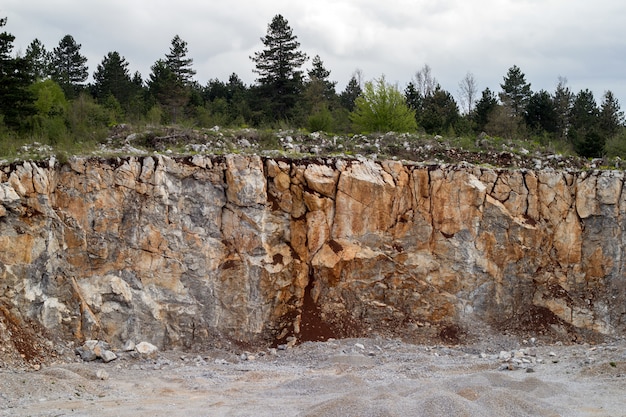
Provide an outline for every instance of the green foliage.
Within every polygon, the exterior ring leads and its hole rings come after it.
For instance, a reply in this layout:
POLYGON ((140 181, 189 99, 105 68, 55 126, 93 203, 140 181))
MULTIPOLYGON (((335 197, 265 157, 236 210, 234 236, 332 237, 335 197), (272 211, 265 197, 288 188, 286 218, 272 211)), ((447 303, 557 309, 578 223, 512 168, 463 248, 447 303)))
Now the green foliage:
POLYGON ((28 45, 24 58, 29 62, 30 72, 30 77, 34 80, 42 80, 46 78, 50 75, 50 69, 52 57, 52 54, 46 50, 45 46, 37 38, 28 45))
POLYGON ((190 97, 190 89, 184 85, 182 81, 168 66, 164 60, 157 60, 153 67, 148 82, 149 93, 154 97, 165 111, 169 121, 176 123, 183 114, 190 97))
POLYGON ((50 79, 48 79, 34 83, 30 86, 30 90, 35 98, 34 105, 39 115, 44 116, 65 115, 68 104, 62 89, 56 82, 50 79))
POLYGON ((480 132, 485 131, 487 125, 490 117, 492 113, 496 110, 498 106, 498 102, 496 97, 494 93, 488 88, 482 91, 482 96, 476 104, 473 115, 474 122, 475 122, 477 131, 480 132))
POLYGON ((188 50, 187 47, 187 42, 183 41, 178 35, 175 35, 171 42, 170 52, 166 56, 165 62, 167 66, 181 84, 187 85, 191 83, 193 76, 197 73, 192 68, 193 59, 187 57, 188 50))
POLYGON ((437 86, 434 91, 423 99, 420 112, 418 118, 418 122, 423 129, 428 133, 433 134, 444 134, 456 124, 460 117, 458 107, 454 99, 450 93, 437 86))
POLYGON ((68 133, 66 123, 67 109, 69 105, 61 88, 57 83, 50 79, 47 79, 33 84, 30 89, 36 99, 35 106, 37 110, 37 114, 32 117, 31 122, 32 133, 42 141, 47 141, 52 144, 55 144, 62 140, 68 133))
POLYGON ((408 108, 405 102, 404 97, 397 87, 386 82, 384 76, 382 76, 373 82, 366 82, 362 94, 357 98, 354 112, 352 112, 350 117, 357 130, 361 132, 385 132, 389 131, 402 132, 412 132, 417 130, 417 124, 415 118, 415 111, 408 108))
POLYGON ((308 117, 308 130, 311 132, 323 131, 324 132, 329 132, 334 130, 334 122, 333 117, 330 111, 327 107, 323 107, 308 117))
POLYGON ((361 94, 362 90, 358 80, 354 74, 349 81, 346 87, 340 96, 340 102, 342 106, 350 112, 354 110, 356 100, 361 94))
POLYGON ((254 54, 251 58, 255 65, 255 71, 259 76, 258 81, 260 89, 256 90, 259 96, 261 108, 267 119, 275 121, 290 119, 293 115, 293 111, 299 99, 303 86, 303 74, 299 68, 305 63, 308 58, 306 54, 299 50, 300 44, 297 39, 287 21, 282 15, 277 14, 268 26, 267 35, 261 39, 264 45, 265 49, 254 54))
MULTIPOLYGON (((33 96, 28 88, 32 80, 30 76, 29 67, 29 62, 23 58, 11 56, 13 46, 14 36, 6 32, 0 33, 0 112, 7 127, 15 129, 20 129, 24 127, 23 122, 29 116, 35 113, 33 102, 33 96)), ((7 19, 0 19, 0 27, 5 26, 7 19)))
POLYGON ((124 107, 128 108, 132 97, 135 90, 135 86, 132 81, 128 69, 128 62, 116 52, 109 52, 98 66, 93 75, 94 79, 94 83, 92 89, 94 97, 102 103, 104 103, 112 98, 116 100, 120 108, 124 107))
POLYGON ((536 134, 541 134, 544 132, 551 134, 556 134, 558 131, 558 114, 552 98, 548 92, 544 90, 542 90, 533 94, 529 99, 524 117, 526 123, 530 130, 536 134))
POLYGON ((163 117, 163 112, 160 106, 156 105, 150 108, 146 115, 146 120, 150 125, 155 126, 159 125, 162 123, 163 117))
POLYGON ((603 151, 606 138, 602 133, 599 127, 599 121, 598 117, 599 113, 593 93, 590 90, 586 89, 580 91, 574 99, 570 115, 570 128, 568 132, 568 136, 576 151, 580 156, 589 157, 598 157, 602 156, 603 151))
POLYGON ((106 135, 108 131, 108 127, 114 123, 115 119, 111 111, 102 106, 98 105, 91 96, 85 93, 81 93, 71 104, 68 110, 68 122, 75 141, 97 141, 103 139, 106 135))
POLYGON ((614 136, 606 140, 604 147, 604 152, 607 157, 611 158, 618 157, 626 161, 626 128, 622 128, 620 132, 614 136))
POLYGON ((612 137, 616 135, 624 125, 624 112, 620 110, 620 106, 618 101, 610 90, 605 92, 598 117, 599 128, 604 135, 608 137, 612 137))
POLYGON ((500 85, 502 89, 500 96, 501 102, 512 111, 512 115, 516 117, 522 117, 524 112, 532 94, 531 88, 531 84, 525 80, 525 75, 521 72, 520 68, 515 65, 508 70, 507 74, 504 78, 504 82, 500 85))
POLYGON ((53 50, 50 70, 53 78, 63 89, 67 97, 74 98, 82 89, 88 77, 87 58, 80 54, 81 45, 76 43, 73 37, 68 34, 63 37, 56 48, 53 50))

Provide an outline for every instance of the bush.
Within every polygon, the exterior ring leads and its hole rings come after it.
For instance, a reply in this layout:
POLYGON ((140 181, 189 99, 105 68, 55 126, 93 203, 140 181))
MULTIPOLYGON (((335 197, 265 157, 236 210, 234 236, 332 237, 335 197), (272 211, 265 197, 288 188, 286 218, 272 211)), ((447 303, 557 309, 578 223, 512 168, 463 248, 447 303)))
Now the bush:
POLYGON ((373 82, 366 82, 362 94, 356 99, 354 112, 351 113, 350 117, 358 131, 363 133, 380 132, 413 132, 417 130, 417 125, 415 117, 415 111, 410 109, 407 105, 404 97, 397 87, 386 82, 383 76, 373 82))
POLYGON ((618 157, 622 159, 626 159, 626 128, 622 128, 620 132, 616 135, 612 137, 607 140, 604 146, 604 152, 607 157, 611 158, 618 157))
POLYGON ((308 121, 308 128, 310 132, 324 131, 325 132, 333 131, 333 127, 334 123, 332 115, 328 108, 324 106, 324 107, 319 110, 313 114, 309 116, 308 121))

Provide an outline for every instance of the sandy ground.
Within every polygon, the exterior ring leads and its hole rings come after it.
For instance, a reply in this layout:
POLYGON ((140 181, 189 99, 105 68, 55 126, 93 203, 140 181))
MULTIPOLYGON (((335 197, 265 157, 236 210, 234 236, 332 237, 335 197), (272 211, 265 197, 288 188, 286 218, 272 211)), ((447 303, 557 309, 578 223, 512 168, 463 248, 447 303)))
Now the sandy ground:
POLYGON ((199 353, 165 351, 152 358, 142 358, 126 354, 111 363, 88 362, 55 363, 35 369, 0 368, 0 416, 325 416, 612 416, 626 416, 626 340, 596 345, 557 346, 526 343, 492 346, 488 344, 455 347, 412 345, 391 339, 347 339, 303 344, 286 350, 265 350, 258 352, 211 350, 199 353))

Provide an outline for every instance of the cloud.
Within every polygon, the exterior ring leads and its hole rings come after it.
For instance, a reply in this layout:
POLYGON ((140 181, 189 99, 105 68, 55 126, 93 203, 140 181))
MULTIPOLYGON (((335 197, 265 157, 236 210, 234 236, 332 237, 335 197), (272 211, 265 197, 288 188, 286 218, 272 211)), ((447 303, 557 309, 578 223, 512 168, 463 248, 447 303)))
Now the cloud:
POLYGON ((455 94, 459 80, 469 71, 475 74, 480 90, 487 86, 497 91, 507 70, 514 64, 520 66, 535 90, 542 88, 553 90, 558 76, 567 76, 573 88, 592 88, 598 97, 605 89, 612 89, 621 101, 626 101, 626 82, 623 70, 626 57, 626 41, 622 33, 626 3, 609 0, 478 0, 470 2, 465 0, 319 0, 315 2, 230 0, 226 2, 213 2, 148 0, 91 0, 88 5, 77 0, 40 1, 5 0, 0 8, 0 16, 7 15, 9 20, 6 30, 16 35, 16 46, 23 51, 34 38, 38 38, 51 50, 65 34, 71 34, 82 47, 81 52, 87 56, 91 73, 106 54, 114 50, 125 56, 133 71, 139 70, 146 79, 153 63, 169 51, 171 39, 178 33, 188 44, 189 54, 194 60, 198 81, 204 84, 211 78, 225 79, 234 71, 247 83, 254 82, 253 65, 248 57, 263 47, 260 40, 274 15, 280 13, 288 20, 304 51, 311 56, 319 54, 340 88, 345 85, 356 68, 362 69, 367 79, 385 74, 389 81, 405 85, 419 68, 428 63, 443 87, 455 94))

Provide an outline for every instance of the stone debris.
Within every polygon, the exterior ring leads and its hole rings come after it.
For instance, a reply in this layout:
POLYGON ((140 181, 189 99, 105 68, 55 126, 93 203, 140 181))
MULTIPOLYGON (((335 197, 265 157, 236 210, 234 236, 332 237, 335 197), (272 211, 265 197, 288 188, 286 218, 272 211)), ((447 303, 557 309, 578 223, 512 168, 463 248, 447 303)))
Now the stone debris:
POLYGON ((100 358, 103 362, 107 363, 117 359, 117 355, 110 350, 110 346, 107 342, 103 341, 93 340, 87 340, 81 347, 76 348, 75 352, 80 356, 82 360, 88 362, 93 361, 100 358))
MULTIPOLYGON (((118 355, 113 351, 108 343, 104 341, 94 340, 87 340, 84 344, 75 349, 75 353, 85 362, 90 362, 99 359, 104 363, 108 363, 114 360, 118 359, 118 355)), ((142 342, 136 345, 132 342, 126 342, 121 351, 133 355, 137 355, 138 354, 145 357, 153 357, 159 349, 150 343, 146 342, 142 342)))
POLYGON ((148 342, 141 342, 135 346, 135 351, 142 355, 149 356, 155 354, 158 350, 158 348, 152 344, 148 342))
MULTIPOLYGON (((497 358, 500 363, 499 370, 513 370, 524 369, 527 373, 535 372, 534 367, 538 364, 543 363, 543 359, 537 358, 537 350, 532 346, 531 348, 525 348, 509 351, 501 351, 497 357, 497 358)), ((486 354, 481 354, 480 358, 488 358, 486 354)))
POLYGON ((108 380, 110 376, 108 372, 102 369, 99 369, 96 373, 96 377, 101 380, 108 380))

